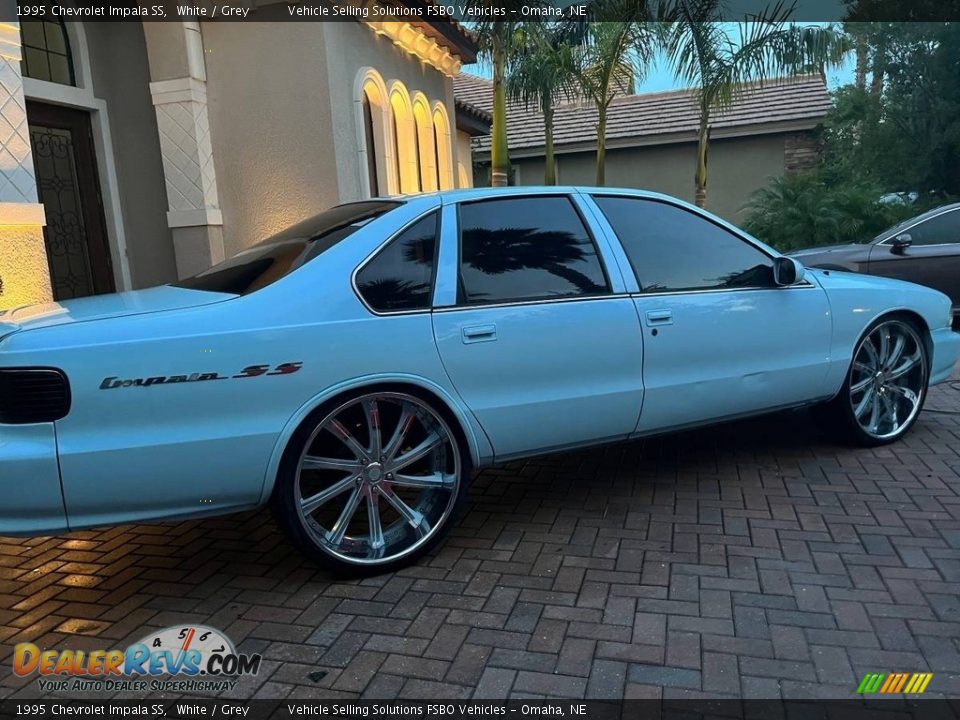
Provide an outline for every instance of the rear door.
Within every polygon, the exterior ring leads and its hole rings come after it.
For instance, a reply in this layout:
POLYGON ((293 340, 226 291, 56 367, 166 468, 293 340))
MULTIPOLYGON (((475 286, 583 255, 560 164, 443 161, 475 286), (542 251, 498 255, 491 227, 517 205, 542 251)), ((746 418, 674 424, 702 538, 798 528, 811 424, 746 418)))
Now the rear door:
POLYGON ((437 285, 450 288, 450 296, 433 313, 434 330, 441 357, 451 380, 488 435, 498 460, 527 453, 627 437, 635 427, 643 398, 642 375, 643 351, 636 312, 607 246, 591 230, 575 196, 535 194, 463 202, 445 209, 440 273, 447 275, 437 285))
POLYGON ((934 288, 948 295, 951 299, 955 310, 960 309, 960 207, 935 216, 903 231, 911 237, 912 245, 901 250, 894 250, 889 239, 872 247, 868 273, 905 280, 934 288))

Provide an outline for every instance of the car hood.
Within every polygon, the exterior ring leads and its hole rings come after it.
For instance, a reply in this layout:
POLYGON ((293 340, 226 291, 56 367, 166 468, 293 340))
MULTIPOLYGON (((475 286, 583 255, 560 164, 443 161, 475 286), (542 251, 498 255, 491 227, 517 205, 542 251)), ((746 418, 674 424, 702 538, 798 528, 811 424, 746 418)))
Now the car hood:
POLYGON ((129 316, 200 306, 232 299, 234 295, 185 289, 169 286, 161 286, 143 290, 81 298, 72 300, 20 307, 0 313, 0 338, 18 331, 75 323, 129 316))

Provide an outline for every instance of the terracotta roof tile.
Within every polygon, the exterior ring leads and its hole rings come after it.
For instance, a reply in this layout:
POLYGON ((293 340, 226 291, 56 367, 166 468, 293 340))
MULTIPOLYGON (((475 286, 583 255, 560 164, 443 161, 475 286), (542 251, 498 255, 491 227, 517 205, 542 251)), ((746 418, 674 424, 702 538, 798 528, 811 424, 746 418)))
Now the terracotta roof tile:
MULTIPOLYGON (((816 126, 830 109, 831 101, 823 80, 818 74, 784 79, 753 86, 740 95, 728 109, 713 113, 711 124, 714 129, 727 129, 783 122, 791 122, 810 127, 816 126)), ((694 90, 674 91, 623 96, 613 100, 608 113, 607 140, 642 138, 670 133, 696 133, 699 117, 694 90)), ((560 104, 555 111, 554 140, 556 146, 595 141, 597 114, 591 103, 560 104)), ((534 106, 527 108, 521 103, 510 103, 507 115, 510 149, 542 148, 544 141, 542 113, 534 106)), ((487 111, 492 111, 492 81, 461 72, 454 80, 455 97, 460 100, 487 111)), ((489 137, 478 138, 480 151, 489 150, 489 137)))

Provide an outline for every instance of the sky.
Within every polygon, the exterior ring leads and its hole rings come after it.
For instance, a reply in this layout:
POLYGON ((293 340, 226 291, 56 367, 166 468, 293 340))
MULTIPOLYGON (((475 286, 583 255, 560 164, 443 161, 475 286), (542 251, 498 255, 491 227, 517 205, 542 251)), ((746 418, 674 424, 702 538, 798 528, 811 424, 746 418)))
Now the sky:
MULTIPOLYGON (((639 93, 646 93, 682 89, 686 86, 674 78, 672 71, 664 56, 660 53, 648 69, 647 75, 635 90, 639 93)), ((852 83, 854 79, 855 59, 851 52, 844 65, 827 71, 827 85, 829 90, 833 90, 840 86, 852 83)), ((491 77, 491 68, 478 64, 464 66, 464 71, 469 73, 487 78, 491 77)), ((824 25, 827 23, 802 23, 802 25, 824 25)), ((737 37, 739 33, 733 32, 731 37, 737 37)), ((733 23, 729 23, 732 30, 733 23)))

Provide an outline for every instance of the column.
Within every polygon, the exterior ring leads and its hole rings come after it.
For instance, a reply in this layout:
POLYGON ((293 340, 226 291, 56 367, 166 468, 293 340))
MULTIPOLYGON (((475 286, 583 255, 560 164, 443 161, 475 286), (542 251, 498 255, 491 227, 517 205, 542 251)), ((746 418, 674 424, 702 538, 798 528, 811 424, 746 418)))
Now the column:
POLYGON ((45 223, 44 210, 38 199, 20 67, 21 47, 19 23, 0 21, 0 310, 26 305, 52 301, 52 292, 43 229, 45 223))
POLYGON ((156 114, 168 203, 167 222, 172 231, 178 275, 182 278, 199 272, 224 259, 221 212, 219 206, 207 107, 206 79, 201 32, 198 22, 177 23, 144 23, 151 74, 150 90, 156 114))

